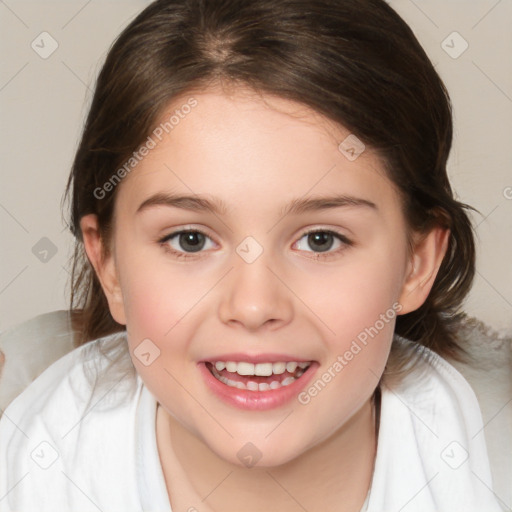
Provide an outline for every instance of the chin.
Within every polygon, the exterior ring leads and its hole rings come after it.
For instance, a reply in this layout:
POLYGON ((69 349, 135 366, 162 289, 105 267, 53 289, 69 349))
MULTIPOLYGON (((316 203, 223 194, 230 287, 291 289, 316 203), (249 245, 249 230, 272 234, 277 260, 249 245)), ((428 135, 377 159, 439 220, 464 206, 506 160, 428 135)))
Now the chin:
POLYGON ((259 436, 249 436, 245 435, 231 439, 228 443, 220 444, 222 445, 206 443, 210 450, 225 461, 241 468, 275 468, 286 464, 292 461, 307 451, 310 447, 300 446, 292 446, 289 439, 285 439, 281 436, 276 435, 274 439, 270 439, 271 435, 266 438, 266 433, 259 436))

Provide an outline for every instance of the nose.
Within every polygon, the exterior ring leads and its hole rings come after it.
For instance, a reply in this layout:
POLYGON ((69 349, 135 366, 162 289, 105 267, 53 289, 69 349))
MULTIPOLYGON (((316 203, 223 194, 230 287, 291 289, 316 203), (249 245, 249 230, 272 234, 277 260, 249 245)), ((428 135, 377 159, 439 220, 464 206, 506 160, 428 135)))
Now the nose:
POLYGON ((293 317, 292 291, 282 282, 285 281, 272 266, 267 255, 264 251, 257 260, 250 263, 246 262, 235 253, 233 261, 235 268, 225 277, 218 313, 222 322, 228 325, 242 327, 251 331, 256 331, 262 328, 277 329, 289 323, 293 317))

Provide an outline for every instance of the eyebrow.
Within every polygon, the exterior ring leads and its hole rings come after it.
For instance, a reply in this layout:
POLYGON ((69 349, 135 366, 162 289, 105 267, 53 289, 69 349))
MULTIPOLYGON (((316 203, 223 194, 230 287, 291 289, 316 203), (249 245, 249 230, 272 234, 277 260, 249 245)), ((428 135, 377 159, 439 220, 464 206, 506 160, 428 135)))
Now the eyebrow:
MULTIPOLYGON (((136 210, 137 214, 152 207, 161 206, 165 206, 179 208, 192 211, 203 211, 210 212, 217 215, 225 215, 228 211, 228 207, 222 200, 216 199, 209 199, 203 196, 196 195, 192 196, 170 194, 164 193, 156 193, 143 201, 136 210)), ((365 199, 347 195, 336 195, 334 196, 324 196, 304 198, 298 198, 293 200, 282 208, 279 214, 281 217, 291 214, 300 214, 313 211, 317 211, 342 207, 366 207, 378 213, 378 206, 373 202, 365 199)))

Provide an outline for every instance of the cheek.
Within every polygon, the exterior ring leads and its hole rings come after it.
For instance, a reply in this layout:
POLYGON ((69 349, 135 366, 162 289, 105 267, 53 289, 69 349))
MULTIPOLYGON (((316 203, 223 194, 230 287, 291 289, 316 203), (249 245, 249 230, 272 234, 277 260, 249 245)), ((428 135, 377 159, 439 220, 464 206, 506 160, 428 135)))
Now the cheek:
POLYGON ((123 259, 119 264, 122 284, 123 298, 127 320, 127 329, 134 335, 158 339, 162 339, 171 334, 176 325, 188 314, 207 289, 205 281, 191 276, 184 268, 177 265, 167 265, 164 257, 154 258, 148 258, 142 250, 140 254, 127 252, 123 254, 123 259))
POLYGON ((400 288, 399 283, 401 276, 401 262, 397 261, 391 250, 387 256, 385 248, 381 251, 360 253, 357 258, 347 258, 347 263, 335 271, 326 267, 323 273, 316 273, 307 280, 304 287, 298 292, 309 298, 313 309, 331 332, 329 336, 335 340, 345 340, 354 338, 366 328, 372 326, 379 320, 378 326, 388 334, 392 327, 391 323, 386 323, 384 329, 379 319, 388 312, 388 320, 395 317, 394 310, 388 311, 398 299, 400 288))
POLYGON ((176 266, 171 270, 161 258, 157 261, 142 250, 140 251, 125 251, 119 264, 122 291, 127 323, 128 342, 133 363, 148 389, 157 397, 173 396, 175 400, 182 395, 180 387, 169 375, 173 374, 180 382, 184 378, 180 373, 181 368, 172 362, 186 357, 190 334, 187 322, 188 318, 187 314, 205 290, 195 285, 187 286, 189 279, 176 266), (144 354, 149 355, 144 362, 144 354))
POLYGON ((333 401, 336 396, 343 396, 349 405, 353 399, 365 398, 376 386, 387 361, 393 336, 396 318, 402 307, 397 301, 400 288, 397 283, 401 280, 402 264, 391 246, 382 245, 380 251, 361 253, 336 273, 326 273, 323 281, 325 294, 316 293, 316 304, 312 307, 326 326, 325 335, 328 354, 324 370, 330 374, 325 377, 335 382, 331 389, 333 401))
POLYGON ((322 299, 324 308, 321 316, 323 321, 330 329, 326 334, 326 357, 316 378, 299 397, 299 403, 311 406, 311 416, 327 415, 326 429, 335 429, 356 411, 364 401, 368 400, 378 383, 385 368, 391 346, 396 318, 401 308, 396 299, 396 278, 391 267, 382 262, 378 264, 361 261, 358 265, 351 266, 350 270, 332 278, 329 284, 328 297, 322 299))

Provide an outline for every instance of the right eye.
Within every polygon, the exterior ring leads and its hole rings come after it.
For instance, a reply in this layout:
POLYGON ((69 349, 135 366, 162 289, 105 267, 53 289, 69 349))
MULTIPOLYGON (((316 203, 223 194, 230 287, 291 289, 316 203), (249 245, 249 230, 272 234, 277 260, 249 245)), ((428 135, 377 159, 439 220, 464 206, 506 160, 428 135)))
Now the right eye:
POLYGON ((196 229, 189 229, 176 231, 165 236, 158 242, 169 252, 178 257, 187 257, 188 254, 200 252, 205 247, 207 240, 212 241, 210 237, 201 231, 196 229))

